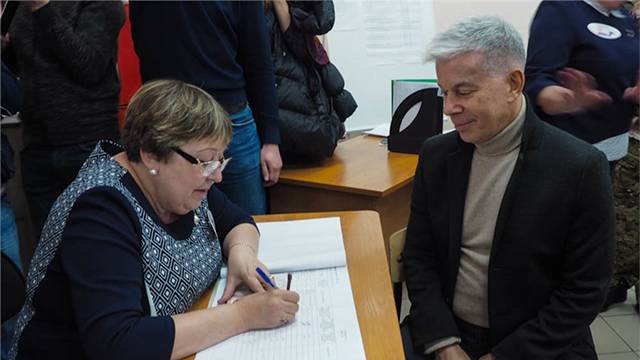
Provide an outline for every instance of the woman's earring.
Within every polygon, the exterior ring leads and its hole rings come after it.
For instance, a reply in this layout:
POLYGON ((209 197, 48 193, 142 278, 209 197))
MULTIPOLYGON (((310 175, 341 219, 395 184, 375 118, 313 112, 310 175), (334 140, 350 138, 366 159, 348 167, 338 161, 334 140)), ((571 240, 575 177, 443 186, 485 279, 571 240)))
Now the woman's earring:
POLYGON ((155 176, 158 175, 158 170, 156 169, 149 169, 149 173, 151 176, 155 176))

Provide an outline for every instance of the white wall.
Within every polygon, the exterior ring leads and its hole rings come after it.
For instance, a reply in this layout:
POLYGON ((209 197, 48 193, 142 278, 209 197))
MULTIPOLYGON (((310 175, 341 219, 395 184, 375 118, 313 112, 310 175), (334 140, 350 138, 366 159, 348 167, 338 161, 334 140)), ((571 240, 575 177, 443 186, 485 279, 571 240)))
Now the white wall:
POLYGON ((351 91, 359 105, 358 110, 346 122, 347 130, 356 130, 373 127, 377 124, 391 121, 390 84, 392 79, 435 78, 435 70, 433 64, 424 64, 422 58, 427 45, 435 34, 446 29, 463 18, 481 15, 497 15, 512 23, 522 35, 526 46, 529 24, 540 0, 487 1, 477 0, 458 1, 444 0, 334 0, 336 7, 336 24, 325 40, 332 61, 344 76, 347 90, 351 91))

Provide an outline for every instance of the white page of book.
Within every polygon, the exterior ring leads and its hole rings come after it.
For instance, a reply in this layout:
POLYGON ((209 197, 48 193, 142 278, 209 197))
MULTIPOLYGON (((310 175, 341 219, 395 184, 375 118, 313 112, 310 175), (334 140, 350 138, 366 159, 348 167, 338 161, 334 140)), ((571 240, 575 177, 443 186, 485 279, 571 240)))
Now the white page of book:
MULTIPOLYGON (((285 221, 257 223, 260 233, 260 239, 258 257, 268 268, 271 273, 285 272, 346 266, 346 259, 342 234, 339 217, 285 221)), ((222 268, 220 277, 226 277, 226 268, 222 268)))
MULTIPOLYGON (((231 338, 200 352, 196 356, 196 360, 233 359, 297 360, 302 359, 308 360, 343 359, 348 360, 365 359, 365 355, 355 309, 347 268, 340 267, 316 270, 294 272, 290 288, 300 294, 299 310, 292 322, 276 329, 251 331, 231 338)), ((221 279, 211 300, 210 306, 215 306, 224 289, 225 279, 221 279)))

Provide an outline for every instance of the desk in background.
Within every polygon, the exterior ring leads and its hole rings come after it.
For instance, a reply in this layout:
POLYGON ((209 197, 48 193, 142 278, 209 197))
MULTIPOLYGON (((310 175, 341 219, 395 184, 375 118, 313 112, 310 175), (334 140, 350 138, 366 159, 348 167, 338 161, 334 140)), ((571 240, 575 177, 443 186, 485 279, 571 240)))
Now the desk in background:
POLYGON ((351 210, 375 210, 380 214, 385 250, 389 252, 389 236, 394 232, 406 226, 408 221, 412 187, 418 155, 388 152, 386 145, 380 145, 381 138, 364 135, 339 143, 332 158, 316 165, 288 167, 281 172, 279 183, 269 189, 271 213, 284 213, 351 210))
MULTIPOLYGON (((392 292, 387 260, 384 251, 382 235, 380 229, 380 220, 378 214, 371 211, 351 211, 347 212, 338 212, 268 215, 255 217, 256 222, 262 222, 305 219, 336 216, 340 217, 349 274, 360 329, 364 348, 367 359, 404 359, 404 355, 397 317, 392 292)), ((207 307, 211 294, 210 290, 193 306, 192 310, 203 309, 207 307)), ((192 360, 195 356, 186 358, 192 360)))

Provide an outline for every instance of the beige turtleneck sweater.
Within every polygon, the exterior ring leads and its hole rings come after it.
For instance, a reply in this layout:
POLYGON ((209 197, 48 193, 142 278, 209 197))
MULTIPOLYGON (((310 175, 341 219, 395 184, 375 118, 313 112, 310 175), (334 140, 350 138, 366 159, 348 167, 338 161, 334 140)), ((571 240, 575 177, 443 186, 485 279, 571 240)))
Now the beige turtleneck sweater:
POLYGON ((526 103, 523 98, 520 111, 513 122, 487 142, 476 145, 473 155, 464 209, 460 255, 460 263, 454 295, 453 310, 456 316, 467 322, 483 327, 489 328, 487 276, 492 244, 498 214, 506 188, 516 163, 520 147, 526 108, 526 103))

